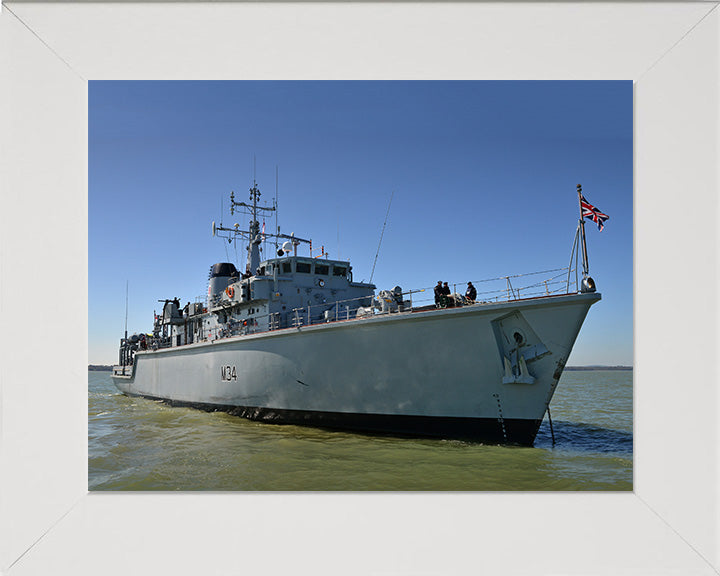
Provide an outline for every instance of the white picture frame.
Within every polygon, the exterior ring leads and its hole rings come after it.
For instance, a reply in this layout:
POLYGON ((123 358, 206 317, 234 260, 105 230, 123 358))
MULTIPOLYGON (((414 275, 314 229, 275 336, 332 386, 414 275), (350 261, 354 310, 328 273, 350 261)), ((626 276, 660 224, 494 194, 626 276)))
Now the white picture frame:
POLYGON ((265 573, 424 575, 468 573, 507 574, 717 574, 720 570, 720 512, 718 352, 718 195, 720 15, 716 2, 604 3, 195 3, 55 3, 5 2, 0 13, 0 177, 3 210, 0 219, 0 398, 2 413, 0 500, 0 572, 13 576, 33 574, 204 574, 265 573), (630 493, 311 494, 295 493, 159 494, 87 492, 87 81, 93 79, 190 79, 201 79, 632 79, 635 83, 635 425, 634 491, 630 493))

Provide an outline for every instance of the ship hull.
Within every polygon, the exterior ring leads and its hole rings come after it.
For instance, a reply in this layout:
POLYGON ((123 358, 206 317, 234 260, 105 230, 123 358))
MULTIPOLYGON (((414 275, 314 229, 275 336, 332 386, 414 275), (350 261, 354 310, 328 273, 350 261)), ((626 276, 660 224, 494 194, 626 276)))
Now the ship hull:
POLYGON ((388 434, 469 439, 497 443, 532 444, 589 307, 601 297, 596 294, 578 294, 469 306, 451 309, 374 316, 370 318, 280 330, 155 351, 139 352, 125 376, 113 374, 115 385, 125 393, 208 410, 222 410, 254 420, 388 434))

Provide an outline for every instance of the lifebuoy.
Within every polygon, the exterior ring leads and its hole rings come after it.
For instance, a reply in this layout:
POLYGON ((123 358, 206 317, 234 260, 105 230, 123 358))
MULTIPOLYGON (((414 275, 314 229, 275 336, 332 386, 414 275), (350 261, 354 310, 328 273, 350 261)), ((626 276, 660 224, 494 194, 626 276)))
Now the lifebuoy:
POLYGON ((234 288, 233 286, 229 286, 226 288, 226 292, 229 298, 233 298, 234 294, 234 288))

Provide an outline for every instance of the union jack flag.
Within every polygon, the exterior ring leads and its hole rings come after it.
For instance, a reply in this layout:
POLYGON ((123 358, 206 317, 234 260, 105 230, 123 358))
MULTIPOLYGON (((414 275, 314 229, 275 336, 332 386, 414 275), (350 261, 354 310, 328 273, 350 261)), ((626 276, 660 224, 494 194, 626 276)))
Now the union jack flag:
POLYGON ((599 230, 602 231, 604 222, 609 219, 609 216, 603 213, 598 209, 592 205, 581 195, 581 205, 582 217, 585 218, 590 219, 595 222, 598 226, 599 230))

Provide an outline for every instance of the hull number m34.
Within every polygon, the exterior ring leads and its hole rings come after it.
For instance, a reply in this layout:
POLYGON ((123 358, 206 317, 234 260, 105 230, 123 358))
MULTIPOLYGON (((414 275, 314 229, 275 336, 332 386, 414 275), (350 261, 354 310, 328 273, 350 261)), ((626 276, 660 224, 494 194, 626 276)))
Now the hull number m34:
POLYGON ((231 365, 221 366, 221 381, 237 381, 237 373, 235 365, 231 365))

